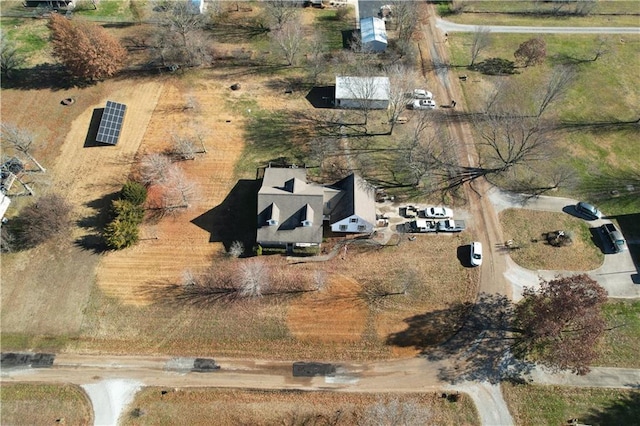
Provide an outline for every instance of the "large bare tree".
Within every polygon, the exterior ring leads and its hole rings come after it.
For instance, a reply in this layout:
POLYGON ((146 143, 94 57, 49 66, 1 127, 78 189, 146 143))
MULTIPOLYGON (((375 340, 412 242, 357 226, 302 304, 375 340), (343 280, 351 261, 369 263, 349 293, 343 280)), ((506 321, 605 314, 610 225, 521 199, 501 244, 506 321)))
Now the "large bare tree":
POLYGON ((474 30, 473 35, 472 42, 470 46, 470 56, 471 58, 469 67, 473 67, 478 57, 483 50, 490 46, 491 42, 490 33, 490 28, 483 26, 477 26, 474 30))
POLYGON ((283 54, 286 61, 289 66, 294 65, 296 61, 296 58, 301 48, 304 38, 302 27, 300 21, 296 20, 288 20, 281 25, 270 32, 270 36, 272 40, 277 47, 283 54))
POLYGON ((39 171, 44 172, 47 170, 32 156, 30 152, 35 141, 35 136, 29 131, 10 123, 2 123, 0 126, 0 135, 2 142, 11 148, 27 156, 37 167, 39 171))
POLYGON ((209 59, 209 48, 207 44, 207 38, 203 30, 206 24, 205 16, 195 13, 188 2, 172 2, 171 6, 160 14, 153 44, 154 49, 158 52, 163 65, 179 65, 194 66, 199 65, 209 59))
POLYGON ((294 0, 267 0, 263 1, 265 14, 267 15, 269 27, 273 30, 279 29, 289 22, 296 20, 299 11, 298 6, 301 2, 294 0))
POLYGON ((539 91, 540 96, 537 114, 539 117, 554 103, 562 99, 566 94, 576 74, 574 68, 566 66, 556 66, 553 70, 547 81, 547 83, 544 87, 544 90, 539 91))

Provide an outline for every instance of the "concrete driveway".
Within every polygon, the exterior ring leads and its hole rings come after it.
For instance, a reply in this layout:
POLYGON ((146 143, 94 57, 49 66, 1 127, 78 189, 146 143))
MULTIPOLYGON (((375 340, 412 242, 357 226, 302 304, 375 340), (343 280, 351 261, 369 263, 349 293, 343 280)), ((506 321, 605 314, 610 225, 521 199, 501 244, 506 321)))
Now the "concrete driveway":
MULTIPOLYGON (((565 34, 640 34, 640 27, 553 27, 531 26, 506 26, 482 25, 487 28, 492 32, 497 33, 542 33, 565 34)), ((437 17, 436 22, 437 28, 446 33, 453 32, 475 32, 479 25, 457 24, 437 17)))
MULTIPOLYGON (((640 275, 637 267, 632 260, 631 253, 627 250, 620 253, 605 254, 605 259, 602 266, 592 271, 587 271, 589 275, 608 291, 610 298, 640 298, 640 275)), ((497 213, 507 208, 520 208, 569 214, 574 214, 573 206, 579 201, 572 199, 559 197, 543 196, 531 198, 522 195, 509 193, 494 187, 490 190, 488 195, 497 213)), ((512 283, 513 297, 514 301, 520 300, 522 296, 522 290, 524 286, 533 287, 539 284, 540 279, 550 280, 559 275, 573 275, 576 271, 552 270, 528 270, 517 265, 509 257, 507 261, 507 269, 504 276, 512 283)), ((606 218, 589 222, 590 228, 598 228, 603 224, 609 222, 606 218)))

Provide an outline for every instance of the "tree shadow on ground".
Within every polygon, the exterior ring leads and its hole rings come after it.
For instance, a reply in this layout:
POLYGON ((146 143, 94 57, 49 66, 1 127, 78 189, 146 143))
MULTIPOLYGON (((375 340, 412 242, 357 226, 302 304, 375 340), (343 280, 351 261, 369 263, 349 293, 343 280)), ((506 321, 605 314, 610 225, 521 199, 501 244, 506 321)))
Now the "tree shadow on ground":
POLYGON ((0 88, 5 89, 32 90, 49 89, 53 91, 66 90, 78 88, 88 87, 96 83, 75 78, 68 73, 62 66, 45 63, 37 65, 31 68, 15 70, 11 79, 2 78, 0 82, 0 88))
POLYGON ((84 204, 89 208, 93 209, 95 213, 93 215, 82 218, 77 221, 77 225, 88 233, 75 240, 75 245, 98 254, 107 251, 108 248, 102 236, 103 230, 111 218, 111 206, 113 201, 119 198, 120 191, 107 194, 102 197, 84 204))
POLYGON ((613 117, 604 121, 563 121, 554 126, 554 130, 562 130, 572 132, 580 132, 587 131, 595 134, 599 134, 613 132, 621 132, 619 131, 629 132, 629 136, 637 138, 638 131, 640 130, 640 118, 632 120, 620 120, 617 118, 613 117))
POLYGON ((246 139, 251 146, 253 153, 262 158, 287 157, 291 163, 302 164, 306 157, 303 152, 308 144, 318 133, 322 122, 316 121, 302 113, 280 110, 276 111, 260 111, 252 115, 245 126, 246 139))
POLYGON ((222 202, 222 203, 192 220, 191 223, 210 233, 209 242, 222 242, 228 251, 233 241, 239 241, 244 244, 245 252, 250 251, 255 244, 257 225, 257 195, 261 185, 261 180, 239 180, 222 202))
POLYGON ((449 308, 415 316, 404 320, 408 326, 406 330, 389 335, 386 344, 403 347, 413 347, 419 350, 423 356, 432 361, 448 360, 452 366, 440 367, 439 379, 455 384, 464 381, 487 381, 497 383, 506 378, 517 379, 530 371, 534 365, 515 359, 509 350, 514 342, 509 332, 513 314, 513 304, 507 297, 496 294, 481 293, 475 303, 470 302, 455 304, 449 308))
POLYGON ((616 400, 609 403, 609 405, 602 408, 594 408, 589 412, 584 420, 584 423, 595 425, 627 425, 636 424, 640 418, 640 391, 633 391, 627 394, 622 394, 618 396, 616 400))

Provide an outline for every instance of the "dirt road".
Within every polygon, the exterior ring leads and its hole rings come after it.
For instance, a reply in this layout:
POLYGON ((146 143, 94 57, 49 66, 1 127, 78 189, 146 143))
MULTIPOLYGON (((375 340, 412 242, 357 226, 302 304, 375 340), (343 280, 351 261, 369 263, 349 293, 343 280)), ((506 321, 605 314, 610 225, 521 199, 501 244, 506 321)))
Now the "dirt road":
MULTIPOLYGON (((469 201, 469 210, 472 217, 476 218, 475 227, 484 246, 484 260, 481 271, 480 292, 485 292, 491 294, 497 293, 511 296, 510 286, 504 277, 506 269, 506 256, 498 251, 504 240, 498 218, 488 195, 490 187, 486 181, 478 180, 472 184, 472 188, 466 188, 466 195, 469 201)), ((429 21, 427 25, 423 25, 422 30, 424 34, 425 48, 421 50, 427 63, 440 64, 449 63, 449 54, 446 45, 444 33, 437 28, 435 9, 433 5, 428 5, 429 21)), ((449 104, 448 100, 456 100, 456 110, 464 110, 465 106, 459 82, 447 67, 438 67, 437 70, 431 71, 428 80, 440 83, 441 87, 433 88, 442 103, 449 104)), ((471 130, 468 124, 459 122, 449 124, 449 130, 452 140, 457 142, 457 154, 461 165, 467 165, 472 166, 476 164, 477 155, 471 130)), ((450 113, 456 113, 451 108, 450 113)))

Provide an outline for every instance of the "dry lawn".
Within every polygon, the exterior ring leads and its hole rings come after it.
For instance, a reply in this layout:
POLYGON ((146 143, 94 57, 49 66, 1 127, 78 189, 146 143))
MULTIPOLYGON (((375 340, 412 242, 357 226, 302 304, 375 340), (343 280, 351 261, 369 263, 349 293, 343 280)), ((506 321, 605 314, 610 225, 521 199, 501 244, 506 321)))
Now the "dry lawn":
POLYGON ((508 209, 499 214, 500 222, 506 239, 513 239, 515 243, 520 249, 510 251, 510 255, 515 262, 528 269, 589 271, 598 268, 604 260, 604 256, 599 248, 593 242, 589 228, 582 220, 566 214, 536 211, 521 209, 508 209), (573 244, 563 247, 555 247, 546 243, 543 233, 552 232, 558 230, 562 230, 572 235, 573 244))
POLYGON ((636 424, 640 415, 640 392, 633 390, 594 388, 585 388, 533 385, 515 385, 507 383, 502 384, 503 395, 516 424, 530 425, 537 424, 558 425, 567 423, 567 419, 577 418, 581 424, 588 424, 594 426, 636 424))
POLYGON ((0 387, 0 399, 2 403, 0 412, 3 425, 47 425, 51 424, 88 425, 93 423, 93 416, 92 405, 84 391, 76 385, 13 384, 3 383, 0 387))
POLYGON ((290 391, 285 392, 271 391, 250 391, 194 388, 171 391, 162 396, 160 388, 144 388, 130 405, 131 409, 122 419, 122 425, 197 424, 235 425, 240 424, 262 425, 285 424, 330 424, 339 425, 370 424, 375 420, 380 420, 379 416, 371 417, 370 411, 373 404, 386 404, 393 401, 413 407, 418 414, 416 424, 461 425, 470 425, 479 424, 475 408, 471 399, 463 394, 458 402, 450 402, 435 393, 421 394, 405 394, 401 395, 290 391), (138 416, 131 414, 133 409, 139 409, 138 416))

